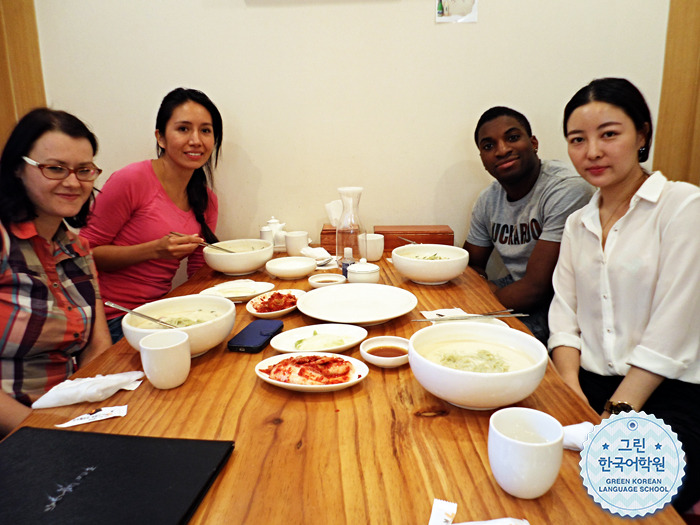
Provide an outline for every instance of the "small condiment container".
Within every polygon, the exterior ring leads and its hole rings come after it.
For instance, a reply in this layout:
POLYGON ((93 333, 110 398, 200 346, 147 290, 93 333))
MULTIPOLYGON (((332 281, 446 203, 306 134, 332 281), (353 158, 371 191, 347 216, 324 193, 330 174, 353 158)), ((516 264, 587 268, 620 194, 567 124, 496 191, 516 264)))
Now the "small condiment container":
POLYGON ((365 258, 363 258, 357 263, 351 264, 347 269, 347 278, 349 283, 379 283, 380 270, 378 265, 367 262, 365 258))
POLYGON ((367 339, 360 344, 360 352, 363 359, 368 362, 376 366, 384 368, 392 368, 401 366, 408 363, 408 356, 409 340, 404 338, 392 336, 380 336, 367 339))

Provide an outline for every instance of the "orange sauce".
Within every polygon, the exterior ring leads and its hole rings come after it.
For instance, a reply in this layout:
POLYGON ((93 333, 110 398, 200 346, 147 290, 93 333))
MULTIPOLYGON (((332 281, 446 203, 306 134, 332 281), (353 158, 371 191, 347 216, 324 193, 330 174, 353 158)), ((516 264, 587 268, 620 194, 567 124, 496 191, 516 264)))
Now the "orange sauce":
POLYGON ((378 346, 380 347, 371 348, 368 353, 378 357, 391 358, 404 356, 408 353, 406 349, 401 347, 393 346, 378 346))

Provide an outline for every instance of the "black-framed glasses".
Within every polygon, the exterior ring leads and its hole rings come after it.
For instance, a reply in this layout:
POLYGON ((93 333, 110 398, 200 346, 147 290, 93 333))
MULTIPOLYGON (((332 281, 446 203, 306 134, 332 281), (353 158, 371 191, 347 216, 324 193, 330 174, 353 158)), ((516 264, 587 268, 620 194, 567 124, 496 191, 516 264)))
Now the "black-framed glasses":
POLYGON ((28 164, 37 167, 45 178, 52 180, 65 180, 71 173, 75 173, 77 180, 88 182, 96 180, 98 176, 102 173, 102 170, 94 166, 85 166, 74 168, 70 168, 66 166, 55 164, 45 164, 39 163, 23 155, 22 159, 28 164))

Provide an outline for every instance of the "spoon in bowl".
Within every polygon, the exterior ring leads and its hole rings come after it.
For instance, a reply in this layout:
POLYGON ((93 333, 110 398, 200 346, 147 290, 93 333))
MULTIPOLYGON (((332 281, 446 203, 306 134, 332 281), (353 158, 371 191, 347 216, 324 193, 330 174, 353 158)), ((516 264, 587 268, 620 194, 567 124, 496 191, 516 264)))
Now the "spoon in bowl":
POLYGON ((124 312, 126 312, 134 315, 148 320, 163 326, 167 328, 177 329, 178 327, 168 323, 161 320, 135 311, 117 304, 110 301, 105 301, 105 305, 106 305, 124 312))

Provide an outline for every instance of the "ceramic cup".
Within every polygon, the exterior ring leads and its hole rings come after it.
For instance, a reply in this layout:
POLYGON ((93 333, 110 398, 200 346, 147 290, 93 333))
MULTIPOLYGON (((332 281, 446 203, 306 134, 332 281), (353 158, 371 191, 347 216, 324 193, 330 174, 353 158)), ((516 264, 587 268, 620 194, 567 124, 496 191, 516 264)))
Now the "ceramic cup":
POLYGON ((496 412, 490 417, 488 439, 488 454, 491 470, 500 487, 513 496, 525 499, 532 499, 542 496, 552 487, 559 473, 563 454, 563 429, 561 424, 553 417, 543 412, 521 407, 509 407, 496 412))
POLYGON ((367 234, 360 234, 360 237, 366 239, 366 242, 359 241, 361 258, 364 258, 368 261, 377 261, 381 259, 384 249, 384 236, 380 234, 369 233, 367 234))
POLYGON ((304 231, 290 231, 292 232, 287 232, 285 238, 287 254, 290 256, 297 256, 302 255, 301 250, 308 246, 308 232, 304 231))
POLYGON ((169 389, 177 387, 184 383, 190 371, 191 359, 190 346, 188 334, 184 332, 170 329, 164 330, 152 333, 142 338, 139 342, 142 365, 147 378, 156 389, 169 389))

